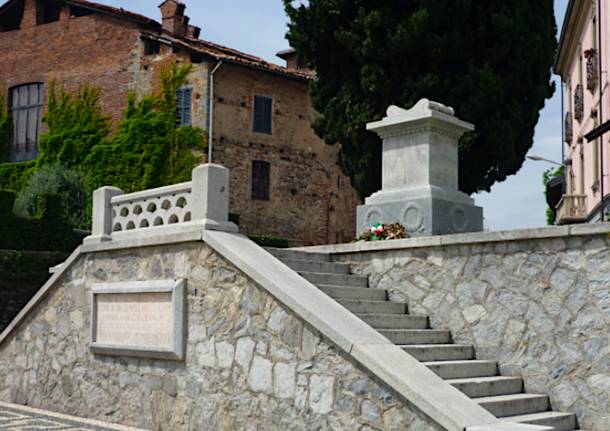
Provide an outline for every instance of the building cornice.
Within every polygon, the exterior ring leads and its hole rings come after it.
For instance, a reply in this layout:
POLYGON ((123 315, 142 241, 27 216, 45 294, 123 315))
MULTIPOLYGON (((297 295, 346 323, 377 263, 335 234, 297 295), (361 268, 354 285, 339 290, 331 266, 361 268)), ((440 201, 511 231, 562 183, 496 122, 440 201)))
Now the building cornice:
POLYGON ((580 35, 582 31, 594 5, 594 0, 570 0, 566 12, 559 41, 559 44, 553 69, 555 73, 561 76, 563 81, 567 80, 566 76, 570 71, 567 69, 580 43, 580 35))

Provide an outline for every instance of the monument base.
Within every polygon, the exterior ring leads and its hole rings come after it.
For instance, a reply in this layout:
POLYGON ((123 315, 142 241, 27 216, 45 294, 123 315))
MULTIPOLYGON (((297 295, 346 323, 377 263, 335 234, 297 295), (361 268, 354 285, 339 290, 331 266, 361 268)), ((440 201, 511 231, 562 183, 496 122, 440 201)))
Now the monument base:
POLYGON ((483 209, 474 205, 474 200, 465 194, 457 191, 434 186, 425 186, 417 188, 386 190, 378 192, 365 200, 365 204, 357 207, 357 236, 377 223, 400 223, 406 228, 408 235, 413 237, 422 236, 483 231, 483 209))

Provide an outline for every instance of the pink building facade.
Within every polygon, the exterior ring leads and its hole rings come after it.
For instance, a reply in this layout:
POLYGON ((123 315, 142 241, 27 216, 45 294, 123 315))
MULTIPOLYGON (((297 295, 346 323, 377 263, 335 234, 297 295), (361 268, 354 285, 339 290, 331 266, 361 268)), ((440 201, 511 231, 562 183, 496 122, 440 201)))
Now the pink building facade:
POLYGON ((610 212, 610 80, 608 75, 610 56, 609 26, 610 22, 610 0, 570 0, 563 25, 557 58, 554 69, 562 81, 564 126, 565 164, 565 182, 562 199, 557 205, 557 223, 561 224, 607 220, 610 212))

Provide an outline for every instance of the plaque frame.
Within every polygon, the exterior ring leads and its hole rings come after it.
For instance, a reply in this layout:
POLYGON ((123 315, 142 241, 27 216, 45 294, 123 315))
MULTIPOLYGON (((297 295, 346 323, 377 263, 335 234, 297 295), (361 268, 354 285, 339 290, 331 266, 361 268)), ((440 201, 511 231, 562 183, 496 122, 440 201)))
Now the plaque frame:
POLYGON ((97 283, 92 286, 91 295, 91 307, 90 332, 91 336, 90 351, 95 354, 117 356, 125 356, 156 359, 176 360, 181 361, 185 359, 186 315, 185 311, 186 297, 185 279, 172 280, 131 281, 125 282, 97 283), (172 323, 171 348, 166 348, 151 346, 141 346, 97 343, 97 299, 99 295, 110 294, 137 294, 139 293, 171 293, 172 323))

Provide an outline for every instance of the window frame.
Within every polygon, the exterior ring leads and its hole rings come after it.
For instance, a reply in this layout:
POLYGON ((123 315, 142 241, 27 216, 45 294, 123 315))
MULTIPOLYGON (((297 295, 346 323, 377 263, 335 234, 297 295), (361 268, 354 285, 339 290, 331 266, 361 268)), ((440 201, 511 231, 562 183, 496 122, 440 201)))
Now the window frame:
POLYGON ((261 201, 270 201, 271 191, 271 162, 264 160, 252 160, 251 165, 251 199, 261 201), (258 169, 254 167, 258 165, 258 169))
POLYGON ((252 115, 252 132, 257 133, 271 135, 273 134, 273 103, 274 105, 273 97, 265 95, 256 94, 253 96, 252 115), (269 102, 268 109, 268 119, 265 116, 266 112, 262 112, 263 118, 261 121, 265 122, 262 126, 257 123, 257 117, 262 114, 257 114, 257 108, 258 104, 257 101, 262 101, 269 102), (268 124, 267 121, 264 120, 268 120, 268 124))
POLYGON ((177 89, 176 94, 176 127, 193 126, 193 87, 190 85, 185 85, 177 89), (188 120, 185 114, 185 107, 187 106, 184 102, 184 93, 188 93, 189 97, 188 110, 188 120))
POLYGON ((42 115, 44 84, 40 82, 31 82, 11 87, 9 90, 9 108, 13 124, 12 135, 8 151, 8 158, 9 162, 20 162, 33 160, 37 158, 39 153, 38 143, 39 143, 42 115), (30 113, 35 110, 36 123, 32 140, 30 136, 30 113), (25 118, 25 142, 19 142, 20 132, 21 118, 25 118), (30 90, 37 85, 37 100, 34 104, 30 102, 30 90), (27 89, 26 103, 21 106, 20 99, 22 89, 27 89), (23 143, 23 151, 20 151, 21 145, 23 143))

